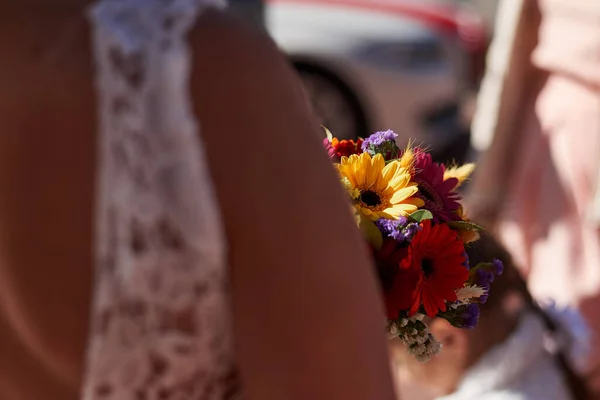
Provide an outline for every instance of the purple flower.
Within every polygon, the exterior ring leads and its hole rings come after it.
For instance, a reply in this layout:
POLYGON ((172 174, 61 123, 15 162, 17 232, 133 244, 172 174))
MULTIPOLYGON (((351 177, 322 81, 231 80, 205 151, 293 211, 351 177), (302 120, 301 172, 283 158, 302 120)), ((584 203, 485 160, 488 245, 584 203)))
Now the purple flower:
POLYGON ((409 242, 411 241, 415 234, 421 230, 421 226, 417 223, 410 223, 405 227, 404 232, 404 238, 409 242))
POLYGON ((468 253, 465 251, 463 254, 465 258, 465 262, 462 264, 466 267, 464 268, 470 269, 470 265, 469 260, 468 253))
POLYGON ((492 282, 494 281, 494 274, 486 269, 484 268, 479 268, 476 272, 476 284, 483 287, 489 287, 492 282))
POLYGON ((381 218, 375 222, 375 223, 385 237, 386 236, 391 237, 397 240, 401 233, 402 228, 407 224, 407 220, 405 217, 401 217, 397 220, 390 220, 381 218))
POLYGON ((391 130, 375 132, 362 142, 362 150, 373 156, 377 154, 382 154, 386 160, 390 160, 396 158, 400 152, 400 150, 396 143, 397 134, 391 130))
POLYGON ((373 134, 368 137, 364 141, 362 145, 362 150, 365 151, 371 146, 377 147, 383 145, 386 141, 391 141, 395 143, 395 141, 398 136, 396 133, 391 130, 385 131, 380 131, 373 134))
POLYGON ((502 261, 498 259, 495 259, 493 260, 494 270, 495 268, 494 273, 497 275, 502 275, 504 267, 502 261))
POLYGON ((489 295, 489 291, 491 287, 491 283, 493 282, 495 277, 494 273, 484 268, 478 268, 475 275, 475 284, 485 289, 485 294, 479 297, 479 303, 484 304, 486 303, 489 295))
POLYGON ((462 328, 470 329, 474 328, 477 324, 479 319, 480 313, 479 307, 475 304, 468 304, 464 309, 460 316, 460 320, 461 318, 460 324, 462 328))
POLYGON ((401 217, 397 220, 378 219, 375 223, 384 236, 390 237, 400 242, 405 242, 410 243, 415 234, 421 229, 418 223, 408 223, 407 218, 401 217))

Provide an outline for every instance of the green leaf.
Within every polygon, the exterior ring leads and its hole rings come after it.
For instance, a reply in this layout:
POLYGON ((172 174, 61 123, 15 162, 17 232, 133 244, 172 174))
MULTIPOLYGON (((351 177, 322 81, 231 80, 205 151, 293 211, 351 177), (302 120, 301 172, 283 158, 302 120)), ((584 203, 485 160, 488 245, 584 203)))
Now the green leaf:
POLYGON ((462 221, 452 221, 454 222, 449 222, 449 226, 453 229, 458 230, 478 231, 477 232, 485 231, 486 229, 476 224, 470 222, 462 221))
POLYGON ((411 219, 419 223, 420 223, 425 220, 429 220, 434 218, 432 214, 429 210, 421 209, 422 210, 418 210, 408 216, 411 218, 411 219))
POLYGON ((367 241, 370 244, 376 249, 380 249, 383 243, 383 235, 374 222, 370 220, 363 216, 360 216, 359 228, 367 241))

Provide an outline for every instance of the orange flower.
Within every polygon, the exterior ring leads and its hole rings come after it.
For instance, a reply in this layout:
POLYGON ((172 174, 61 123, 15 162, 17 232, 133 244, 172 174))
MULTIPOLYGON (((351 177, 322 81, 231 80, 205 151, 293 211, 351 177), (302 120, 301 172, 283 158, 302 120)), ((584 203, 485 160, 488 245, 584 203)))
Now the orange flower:
POLYGON ((351 140, 338 140, 337 138, 333 138, 331 142, 332 147, 337 157, 348 157, 353 154, 358 154, 362 153, 362 147, 363 139, 358 139, 357 141, 351 140))

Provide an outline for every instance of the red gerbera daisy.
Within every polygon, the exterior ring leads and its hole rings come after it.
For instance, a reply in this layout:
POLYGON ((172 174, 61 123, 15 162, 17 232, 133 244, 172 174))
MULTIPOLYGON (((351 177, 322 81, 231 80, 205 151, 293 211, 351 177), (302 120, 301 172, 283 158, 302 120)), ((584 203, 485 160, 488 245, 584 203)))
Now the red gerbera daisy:
MULTIPOLYGON (((427 220, 422 223, 422 229, 414 237, 407 250, 406 256, 400 263, 400 272, 395 276, 392 292, 403 289, 411 289, 405 285, 417 281, 415 289, 411 290, 412 298, 409 304, 396 304, 408 310, 408 315, 414 315, 422 305, 427 315, 433 317, 440 311, 446 311, 446 302, 453 302, 457 300, 455 290, 463 287, 465 282, 468 278, 468 270, 465 266, 466 262, 465 248, 457 233, 451 229, 446 224, 432 225, 431 221, 427 220)), ((394 295, 397 300, 406 301, 405 295, 398 293, 394 295)))
POLYGON ((400 312, 408 310, 410 307, 419 282, 418 274, 410 273, 412 271, 401 271, 401 265, 408 255, 408 247, 404 244, 392 238, 384 238, 381 248, 374 252, 374 256, 381 284, 383 288, 385 300, 387 317, 391 320, 396 320, 399 316, 400 312))

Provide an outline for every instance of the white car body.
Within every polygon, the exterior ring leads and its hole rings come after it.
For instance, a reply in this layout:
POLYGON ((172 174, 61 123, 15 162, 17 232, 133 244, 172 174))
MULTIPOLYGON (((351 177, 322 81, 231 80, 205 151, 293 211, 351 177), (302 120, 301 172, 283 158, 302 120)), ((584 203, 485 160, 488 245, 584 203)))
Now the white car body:
POLYGON ((386 5, 394 2, 346 0, 274 0, 266 3, 266 26, 270 34, 295 65, 312 67, 336 78, 353 94, 360 105, 368 132, 392 129, 400 135, 399 142, 404 143, 411 138, 439 149, 449 144, 460 131, 458 109, 464 90, 466 70, 465 62, 467 55, 458 40, 433 28, 428 21, 398 12, 390 12, 386 5), (424 122, 428 116, 434 117, 431 123, 424 122), (373 7, 376 3, 385 7, 373 7))

